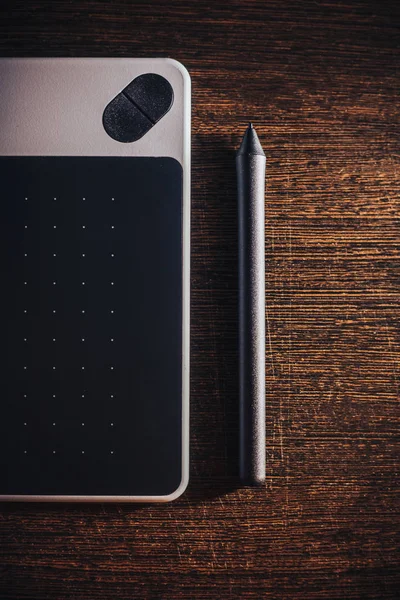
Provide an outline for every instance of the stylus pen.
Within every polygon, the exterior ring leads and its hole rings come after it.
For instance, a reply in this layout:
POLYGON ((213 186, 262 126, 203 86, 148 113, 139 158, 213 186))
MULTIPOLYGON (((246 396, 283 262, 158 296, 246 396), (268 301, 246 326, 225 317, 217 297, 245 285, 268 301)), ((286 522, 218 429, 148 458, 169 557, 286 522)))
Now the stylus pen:
POLYGON ((239 471, 242 482, 248 485, 261 485, 265 480, 265 263, 264 250, 265 240, 264 207, 266 158, 255 130, 250 122, 236 157, 238 196, 239 287, 239 411, 240 429, 239 452, 239 471))

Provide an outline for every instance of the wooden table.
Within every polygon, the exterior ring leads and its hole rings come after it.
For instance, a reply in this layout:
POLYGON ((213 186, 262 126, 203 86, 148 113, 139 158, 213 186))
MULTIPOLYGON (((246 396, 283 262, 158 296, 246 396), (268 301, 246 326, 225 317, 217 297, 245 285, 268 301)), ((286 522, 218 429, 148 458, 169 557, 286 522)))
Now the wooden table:
POLYGON ((308 1, 149 1, 15 2, 1 8, 0 49, 3 56, 173 56, 188 66, 193 82, 193 124, 191 404, 191 481, 187 493, 172 505, 1 505, 0 599, 138 600, 275 599, 370 599, 399 597, 398 417, 399 373, 399 77, 400 44, 398 2, 378 0, 308 1), (234 155, 248 119, 254 122, 268 157, 268 190, 266 198, 267 392, 267 482, 264 490, 239 488, 237 477, 238 384, 237 377, 237 232, 234 155))

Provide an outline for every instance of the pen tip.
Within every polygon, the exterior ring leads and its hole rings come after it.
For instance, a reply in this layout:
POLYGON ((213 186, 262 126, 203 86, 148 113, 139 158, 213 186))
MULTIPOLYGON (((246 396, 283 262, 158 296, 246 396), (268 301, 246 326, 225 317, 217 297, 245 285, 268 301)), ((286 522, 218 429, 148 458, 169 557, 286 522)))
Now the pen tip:
POLYGON ((250 154, 248 155, 257 155, 266 156, 263 150, 255 129, 251 121, 249 123, 245 133, 240 147, 236 155, 250 154))

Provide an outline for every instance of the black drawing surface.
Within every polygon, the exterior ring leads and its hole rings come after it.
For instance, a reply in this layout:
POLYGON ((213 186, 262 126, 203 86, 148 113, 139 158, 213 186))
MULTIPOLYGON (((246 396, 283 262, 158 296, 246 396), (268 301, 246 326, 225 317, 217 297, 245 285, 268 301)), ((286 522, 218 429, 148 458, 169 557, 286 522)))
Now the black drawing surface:
POLYGON ((165 158, 67 157, 4 157, 0 159, 1 188, 2 288, 1 315, 2 373, 0 385, 0 495, 164 495, 174 492, 181 481, 182 435, 182 168, 176 160, 165 158))

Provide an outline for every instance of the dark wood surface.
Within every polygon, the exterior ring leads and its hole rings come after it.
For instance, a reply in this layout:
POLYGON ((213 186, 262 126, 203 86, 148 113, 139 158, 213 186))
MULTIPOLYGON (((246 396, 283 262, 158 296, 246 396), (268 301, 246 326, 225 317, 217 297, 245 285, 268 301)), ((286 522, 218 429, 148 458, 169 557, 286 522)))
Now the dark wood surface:
POLYGON ((313 1, 204 1, 189 2, 61 1, 3 4, 0 25, 0 51, 3 56, 173 56, 189 67, 193 85, 191 417, 191 483, 185 496, 170 505, 0 505, 0 599, 11 599, 141 599, 370 599, 399 597, 399 488, 398 484, 399 314, 399 73, 400 47, 398 2, 381 0, 313 1), (266 197, 267 397, 267 482, 264 490, 240 489, 237 479, 237 249, 234 153, 249 118, 254 122, 268 157, 268 192, 266 197))

